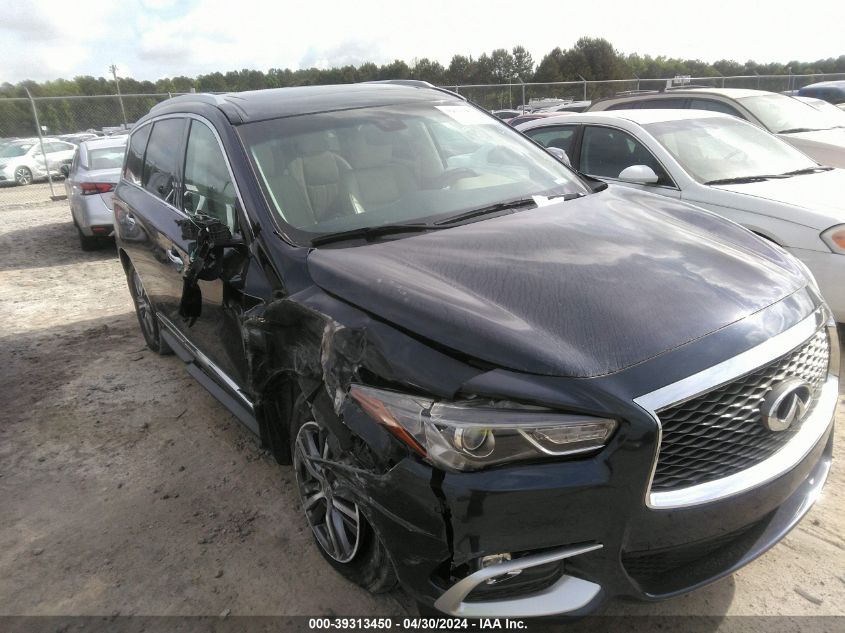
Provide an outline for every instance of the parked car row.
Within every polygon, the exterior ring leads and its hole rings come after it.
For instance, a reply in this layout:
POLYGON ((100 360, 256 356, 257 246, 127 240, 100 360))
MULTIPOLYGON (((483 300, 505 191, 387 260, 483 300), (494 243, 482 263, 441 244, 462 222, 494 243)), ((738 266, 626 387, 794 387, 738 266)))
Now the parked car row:
MULTIPOLYGON (((401 586, 424 607, 455 616, 535 616, 590 613, 613 595, 655 600, 685 593, 731 573, 775 545, 806 514, 823 487, 830 467, 840 359, 834 309, 841 320, 842 302, 820 267, 842 268, 841 172, 821 166, 763 128, 780 103, 715 93, 714 99, 754 122, 689 108, 686 99, 708 99, 706 93, 683 92, 681 110, 635 109, 537 118, 520 126, 534 141, 453 93, 421 83, 406 82, 288 88, 224 95, 187 94, 157 105, 134 126, 113 196, 115 238, 142 334, 153 352, 176 354, 193 376, 257 436, 281 464, 290 464, 315 545, 334 570, 373 592, 401 586), (757 235, 727 218, 754 225, 757 235)), ((94 174, 94 141, 81 145, 73 182, 112 183, 94 174)))
POLYGON ((609 111, 540 119, 518 126, 521 131, 545 147, 557 147, 567 152, 574 167, 584 174, 670 198, 683 200, 728 218, 788 250, 810 268, 838 321, 845 322, 845 202, 845 171, 821 165, 777 137, 738 118, 703 110, 617 109, 609 111))

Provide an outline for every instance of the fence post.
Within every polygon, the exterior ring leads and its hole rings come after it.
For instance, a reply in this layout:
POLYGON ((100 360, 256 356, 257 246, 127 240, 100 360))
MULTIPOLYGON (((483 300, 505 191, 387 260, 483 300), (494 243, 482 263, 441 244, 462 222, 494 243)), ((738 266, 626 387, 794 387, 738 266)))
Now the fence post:
POLYGON ((41 152, 44 162, 50 189, 51 199, 55 199, 55 196, 52 179, 50 171, 50 167, 44 147, 42 132, 38 116, 35 102, 29 90, 25 87, 26 93, 30 101, 32 109, 41 152))
POLYGON ((520 79, 521 84, 522 98, 522 111, 523 115, 525 113, 526 101, 525 97, 526 97, 524 80, 520 79))
POLYGON ((587 101, 587 81, 584 77, 579 74, 578 75, 579 79, 583 82, 583 101, 587 101))

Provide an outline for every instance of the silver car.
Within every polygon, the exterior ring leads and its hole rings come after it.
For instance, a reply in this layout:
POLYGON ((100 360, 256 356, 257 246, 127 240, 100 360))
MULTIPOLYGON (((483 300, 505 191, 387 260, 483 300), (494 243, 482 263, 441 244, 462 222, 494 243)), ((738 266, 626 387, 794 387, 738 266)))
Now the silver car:
POLYGON ((8 142, 0 147, 0 183, 15 183, 19 185, 27 185, 38 179, 45 179, 48 174, 48 166, 51 175, 59 176, 61 165, 67 163, 71 158, 75 149, 74 145, 55 138, 43 138, 43 152, 38 138, 24 138, 8 142))
POLYGON ((113 190, 120 177, 127 139, 126 135, 86 141, 80 144, 73 158, 68 176, 65 182, 65 187, 74 223, 77 229, 82 250, 93 250, 101 246, 106 238, 113 235, 113 190))

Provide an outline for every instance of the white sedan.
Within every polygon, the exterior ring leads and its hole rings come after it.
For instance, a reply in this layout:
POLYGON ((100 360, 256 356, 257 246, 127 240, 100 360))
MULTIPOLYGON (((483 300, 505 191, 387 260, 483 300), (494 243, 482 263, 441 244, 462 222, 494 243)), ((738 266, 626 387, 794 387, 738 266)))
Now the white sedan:
POLYGON ((706 111, 645 109, 576 114, 533 120, 516 127, 546 148, 557 148, 566 151, 575 170, 614 183, 689 202, 730 219, 787 249, 810 268, 838 322, 845 321, 845 170, 823 167, 775 136, 735 117, 706 111))

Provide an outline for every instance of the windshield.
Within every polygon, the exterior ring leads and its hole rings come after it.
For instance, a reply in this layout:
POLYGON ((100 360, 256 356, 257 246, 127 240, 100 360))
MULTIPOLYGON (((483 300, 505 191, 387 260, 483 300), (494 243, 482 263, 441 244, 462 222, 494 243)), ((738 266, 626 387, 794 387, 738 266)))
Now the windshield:
POLYGON ((88 154, 89 168, 93 170, 115 168, 122 168, 125 151, 125 147, 112 147, 110 148, 90 149, 88 154))
POLYGON ((238 130, 252 160, 264 191, 281 220, 311 238, 315 235, 401 223, 426 223, 494 204, 539 195, 586 194, 590 191, 577 175, 522 135, 473 107, 464 103, 445 102, 365 108, 282 118, 239 126, 238 130))
POLYGON ((8 158, 17 157, 25 155, 32 146, 31 144, 10 144, 6 145, 0 146, 0 158, 8 158))
POLYGON ((768 95, 741 98, 737 100, 746 108, 770 131, 774 133, 785 133, 797 131, 811 131, 829 129, 833 126, 828 117, 810 106, 786 95, 772 94, 768 95))
POLYGON ((696 119, 686 119, 648 124, 644 126, 672 155, 691 176, 700 182, 777 174, 817 167, 816 163, 785 142, 754 126, 733 117, 721 116, 696 119))

